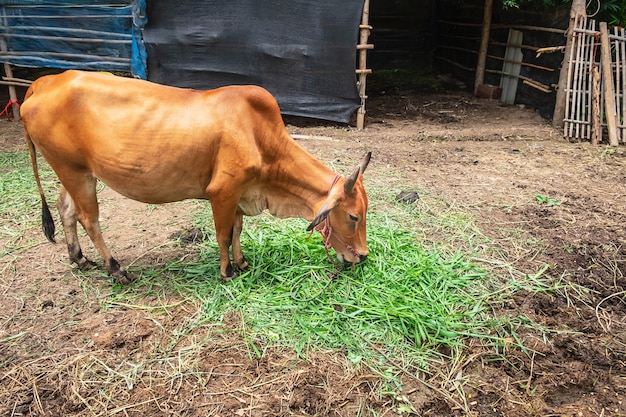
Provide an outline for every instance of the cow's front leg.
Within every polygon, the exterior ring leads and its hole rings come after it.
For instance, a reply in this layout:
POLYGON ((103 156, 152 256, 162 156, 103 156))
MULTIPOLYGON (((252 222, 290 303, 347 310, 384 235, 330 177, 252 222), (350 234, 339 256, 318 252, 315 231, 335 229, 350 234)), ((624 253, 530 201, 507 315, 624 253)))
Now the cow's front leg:
POLYGON ((249 265, 246 261, 242 251, 241 245, 241 241, 240 237, 243 227, 243 214, 239 212, 236 213, 233 229, 232 240, 232 248, 233 260, 235 264, 239 269, 243 271, 247 270, 249 265))
POLYGON ((232 242, 233 226, 234 216, 232 216, 228 222, 227 216, 215 216, 214 212, 215 220, 216 237, 219 249, 220 263, 220 278, 225 281, 229 281, 236 277, 230 259, 230 247, 232 242))
POLYGON ((236 277, 230 259, 230 249, 232 242, 234 225, 236 214, 236 205, 230 204, 225 204, 211 200, 212 209, 214 218, 216 237, 219 249, 220 261, 220 277, 225 281, 229 281, 236 277))

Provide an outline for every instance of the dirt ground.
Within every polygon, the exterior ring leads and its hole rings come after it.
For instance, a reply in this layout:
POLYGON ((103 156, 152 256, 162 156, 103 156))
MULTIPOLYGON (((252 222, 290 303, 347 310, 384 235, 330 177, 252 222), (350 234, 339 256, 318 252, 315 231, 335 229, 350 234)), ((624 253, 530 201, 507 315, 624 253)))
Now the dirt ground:
MULTIPOLYGON (((626 149, 568 142, 532 110, 479 99, 465 93, 371 98, 365 130, 287 118, 291 133, 318 137, 300 140, 303 146, 325 162, 354 158, 355 164, 367 149, 374 155, 366 176, 384 178, 391 170, 406 178, 406 189, 428 193, 466 212, 493 243, 493 250, 518 272, 533 274, 549 264, 545 274, 564 286, 550 295, 519 290, 513 299, 494 308, 495 313, 526 316, 538 324, 536 330, 517 329, 527 352, 512 348, 501 361, 490 349, 477 345, 469 346, 460 363, 441 364, 441 371, 425 376, 402 375, 402 392, 398 395, 386 394, 379 377, 361 367, 354 367, 341 352, 313 352, 305 361, 289 350, 270 347, 261 359, 250 359, 237 314, 227 315, 208 338, 203 328, 176 338, 171 331, 191 313, 173 296, 140 310, 121 305, 103 310, 98 299, 107 295, 112 282, 102 279, 93 291, 68 263, 64 244, 48 245, 36 226, 23 237, 38 244, 2 257, 0 266, 0 416, 89 416, 93 415, 252 416, 613 416, 626 415, 626 247, 626 149), (558 205, 538 204, 537 195, 553 199, 558 205), (158 305, 174 306, 162 311, 158 305), (102 393, 117 392, 113 398, 102 393)), ((175 204, 149 209, 105 189, 101 194, 102 220, 107 227, 105 237, 121 264, 139 262, 161 264, 194 247, 167 244, 190 227, 187 205, 175 204)), ((0 119, 0 150, 23 149, 20 126, 0 119)))

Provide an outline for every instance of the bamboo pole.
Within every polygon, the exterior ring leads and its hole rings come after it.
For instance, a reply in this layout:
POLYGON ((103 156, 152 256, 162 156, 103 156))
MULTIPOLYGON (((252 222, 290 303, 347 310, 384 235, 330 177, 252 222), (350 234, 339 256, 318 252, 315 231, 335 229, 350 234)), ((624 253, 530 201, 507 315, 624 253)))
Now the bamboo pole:
MULTIPOLYGON (((517 29, 526 30, 541 31, 555 33, 561 33, 565 34, 567 30, 560 29, 543 27, 528 25, 506 24, 492 24, 490 29, 517 29)), ((456 22, 444 20, 438 20, 438 23, 453 25, 457 26, 476 27, 480 27, 483 25, 476 23, 460 22, 456 22)))
POLYGON ((618 146, 616 111, 615 94, 611 61, 610 48, 608 36, 607 22, 600 22, 601 54, 601 61, 604 91, 605 105, 605 112, 607 123, 609 138, 609 142, 611 146, 618 146))
MULTIPOLYGON (((547 67, 534 64, 528 63, 521 61, 510 60, 505 58, 493 55, 487 54, 487 58, 505 62, 517 64, 533 68, 550 72, 554 72, 554 69, 547 67)), ((458 47, 454 46, 438 46, 439 49, 457 50, 459 51, 466 52, 474 54, 478 54, 478 51, 467 48, 458 47)), ((509 45, 507 44, 499 44, 502 45, 509 45)))
POLYGON ((626 119, 626 30, 623 28, 620 29, 621 35, 622 64, 622 90, 624 95, 622 98, 622 142, 626 142, 626 122, 623 120, 626 119))
POLYGON ((544 85, 540 85, 528 80, 523 80, 523 84, 529 86, 545 93, 551 93, 552 91, 551 89, 547 88, 546 89, 544 85))
POLYGON ((37 35, 13 34, 3 34, 3 36, 24 39, 49 40, 64 41, 68 42, 85 43, 96 43, 119 44, 123 44, 127 45, 132 44, 132 39, 97 39, 87 38, 69 37, 59 36, 37 35))
POLYGON ((483 19, 481 38, 480 46, 474 85, 474 94, 477 93, 478 86, 484 83, 484 78, 489 40, 493 6, 493 0, 485 0, 483 19))
MULTIPOLYGON (((561 91, 564 97, 563 122, 564 136, 568 137, 572 137, 572 132, 571 105, 572 100, 569 93, 573 94, 570 88, 572 81, 573 66, 569 64, 574 61, 573 57, 575 49, 574 46, 578 38, 573 35, 571 42, 572 44, 568 49, 566 46, 565 53, 564 62, 567 62, 567 72, 565 82, 561 82, 563 78, 562 67, 561 71, 557 93, 557 104, 559 97, 559 91, 561 91)), ((573 26, 577 27, 579 18, 578 15, 575 19, 573 26)), ((553 126, 555 126, 554 119, 553 120, 553 126)))
MULTIPOLYGON (((585 56, 588 37, 588 33, 580 33, 579 46, 577 49, 576 70, 576 78, 575 76, 576 85, 575 89, 576 105, 575 120, 584 120, 585 102, 584 86, 585 72, 585 56)), ((576 123, 576 138, 578 139, 585 138, 583 129, 585 129, 587 125, 576 123)), ((583 19, 584 24, 586 24, 587 20, 583 19)))
POLYGON ((548 47, 538 48, 536 51, 536 58, 538 58, 541 54, 546 53, 562 52, 565 50, 565 46, 557 46, 555 47, 548 47))
MULTIPOLYGON (((593 71, 595 66, 596 50, 597 43, 596 42, 596 35, 589 35, 588 40, 589 38, 587 51, 585 71, 587 105, 586 114, 587 119, 592 121, 593 95, 593 71)), ((587 139, 591 139, 593 134, 593 123, 591 123, 587 128, 587 139)), ((591 28, 595 29, 596 20, 591 19, 591 28)))
POLYGON ((359 41, 357 48, 359 55, 359 67, 356 71, 358 75, 358 87, 361 104, 357 112, 357 129, 363 130, 366 111, 365 103, 367 98, 366 91, 366 81, 367 75, 372 71, 367 69, 367 51, 373 49, 374 45, 368 44, 368 39, 372 28, 369 24, 369 8, 370 0, 365 0, 364 3, 361 23, 359 27, 360 32, 359 41))
MULTIPOLYGON (((547 92, 551 92, 550 86, 548 86, 530 78, 525 76, 512 74, 497 70, 486 69, 485 72, 490 73, 507 76, 518 78, 522 80, 527 81, 533 84, 532 87, 537 88, 541 90, 547 90, 547 92)), ((442 57, 435 57, 435 59, 445 62, 458 68, 462 69, 466 71, 474 72, 476 68, 467 67, 460 64, 452 60, 442 57)))
POLYGON ((576 26, 577 18, 581 16, 586 16, 586 0, 573 0, 570 12, 570 19, 568 29, 566 33, 567 38, 566 45, 564 52, 564 59, 561 68, 557 90, 555 106, 552 123, 554 127, 562 128, 565 115, 565 110, 567 98, 567 82, 569 70, 569 58, 571 55, 572 46, 574 39, 574 29, 576 26))
MULTIPOLYGON (((614 36, 611 38, 615 46, 614 48, 615 52, 615 86, 617 90, 615 95, 618 99, 617 108, 617 121, 623 121, 626 116, 626 104, 623 103, 626 101, 626 39, 624 36, 624 28, 613 27, 614 36), (620 30, 622 35, 620 37, 620 30), (621 102, 621 106, 618 104, 621 102)), ((625 142, 623 123, 617 128, 617 137, 618 141, 625 142)))
MULTIPOLYGON (((8 85, 10 90, 11 86, 25 87, 29 87, 31 85, 29 84, 16 82, 14 81, 6 81, 2 80, 4 81, 0 81, 0 85, 8 85)), ((15 100, 11 98, 11 101, 17 101, 17 96, 15 96, 15 100)))
POLYGON ((73 58, 80 58, 97 60, 100 59, 105 59, 112 62, 120 62, 122 63, 131 61, 131 58, 114 57, 108 56, 91 55, 85 54, 63 53, 56 52, 38 51, 22 51, 18 52, 12 51, 2 51, 2 55, 9 57, 19 57, 26 56, 31 57, 29 56, 33 55, 38 58, 45 59, 48 57, 73 58))
MULTIPOLYGON (((67 28, 57 27, 35 26, 20 26, 20 29, 24 31, 35 32, 47 32, 51 31, 56 32, 62 32, 70 34, 79 35, 104 36, 117 38, 122 39, 132 39, 132 35, 128 34, 93 30, 83 29, 67 28)), ((6 32, 11 29, 11 26, 7 26, 4 22, 0 27, 0 32, 6 32)))
POLYGON ((33 82, 30 80, 20 78, 8 77, 2 77, 2 80, 7 81, 11 81, 19 83, 23 83, 29 85, 33 82))

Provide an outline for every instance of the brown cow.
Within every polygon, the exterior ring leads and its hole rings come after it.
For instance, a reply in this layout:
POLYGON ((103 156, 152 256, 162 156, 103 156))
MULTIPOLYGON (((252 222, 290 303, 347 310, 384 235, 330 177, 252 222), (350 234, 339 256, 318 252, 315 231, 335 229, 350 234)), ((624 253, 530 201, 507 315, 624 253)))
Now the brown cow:
POLYGON ((334 248, 340 261, 355 263, 365 259, 368 253, 366 241, 366 214, 368 202, 361 177, 371 157, 369 152, 348 179, 342 178, 308 153, 291 138, 283 123, 277 102, 267 90, 253 86, 234 86, 205 91, 175 88, 109 74, 70 70, 58 75, 45 76, 35 81, 27 91, 21 114, 36 180, 41 197, 44 234, 54 243, 54 224, 39 180, 35 147, 40 151, 57 175, 62 185, 57 205, 64 228, 70 259, 82 269, 94 264, 82 255, 77 233, 77 221, 81 223, 104 261, 108 273, 121 282, 128 282, 126 272, 112 256, 101 235, 96 188, 96 178, 130 199, 155 204, 195 198, 210 200, 219 248, 221 278, 228 280, 235 276, 230 260, 230 246, 235 265, 242 270, 248 267, 241 249, 240 238, 244 215, 256 215, 265 210, 278 217, 301 217, 311 221, 308 230, 319 229, 324 236, 324 243, 334 248))

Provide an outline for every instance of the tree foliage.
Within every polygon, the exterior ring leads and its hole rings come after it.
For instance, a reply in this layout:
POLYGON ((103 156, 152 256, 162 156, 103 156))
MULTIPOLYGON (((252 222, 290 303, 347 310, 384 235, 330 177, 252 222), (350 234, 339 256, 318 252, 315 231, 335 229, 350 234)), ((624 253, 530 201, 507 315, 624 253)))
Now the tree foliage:
MULTIPOLYGON (((589 16, 600 21, 606 21, 609 25, 616 26, 626 26, 626 1, 622 0, 592 0, 587 2, 587 12, 589 16)), ((556 7, 563 4, 571 3, 571 0, 502 0, 502 7, 506 9, 511 8, 529 8, 538 7, 544 9, 548 9, 556 7)))
POLYGON ((594 0, 588 7, 587 13, 594 13, 597 9, 597 15, 593 17, 598 20, 605 21, 610 25, 626 27, 626 1, 622 0, 594 0))
POLYGON ((571 2, 567 0, 502 0, 502 7, 506 9, 507 8, 519 8, 523 6, 526 7, 539 7, 548 9, 563 4, 571 2))

